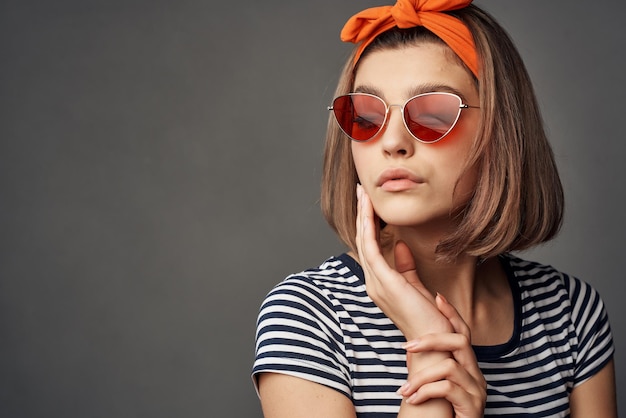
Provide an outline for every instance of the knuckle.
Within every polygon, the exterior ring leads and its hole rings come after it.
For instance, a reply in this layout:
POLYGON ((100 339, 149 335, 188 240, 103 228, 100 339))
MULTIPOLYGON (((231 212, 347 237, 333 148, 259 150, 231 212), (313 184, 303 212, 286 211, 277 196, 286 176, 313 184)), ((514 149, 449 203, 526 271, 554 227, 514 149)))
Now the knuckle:
POLYGON ((366 286, 366 292, 369 297, 374 301, 376 301, 378 298, 379 300, 379 293, 375 286, 373 284, 369 284, 371 285, 366 286))
POLYGON ((459 335, 461 346, 466 347, 471 347, 471 337, 468 333, 468 335, 462 334, 456 334, 459 335))
POLYGON ((443 380, 442 383, 442 389, 443 389, 445 393, 451 393, 455 388, 455 386, 451 381, 447 380, 443 380))
POLYGON ((481 388, 485 395, 486 398, 487 388, 488 390, 488 384, 484 377, 482 377, 481 380, 481 388))
POLYGON ((484 405, 486 405, 487 396, 487 392, 486 387, 485 389, 480 391, 479 398, 480 403, 484 408, 484 405))
POLYGON ((457 362, 454 358, 450 357, 446 358, 443 362, 446 374, 450 374, 454 372, 458 366, 457 362))

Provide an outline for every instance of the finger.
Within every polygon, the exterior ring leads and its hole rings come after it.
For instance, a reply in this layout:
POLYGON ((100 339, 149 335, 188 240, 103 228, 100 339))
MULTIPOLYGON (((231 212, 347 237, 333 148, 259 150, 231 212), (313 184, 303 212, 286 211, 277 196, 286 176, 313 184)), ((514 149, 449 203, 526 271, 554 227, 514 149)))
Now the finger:
POLYGON ((465 336, 471 341, 471 332, 469 326, 465 322, 454 306, 448 302, 446 298, 442 294, 438 293, 435 299, 438 308, 450 322, 453 327, 454 331, 465 336))
POLYGON ((427 384, 438 381, 447 380, 462 388, 469 393, 480 393, 481 382, 476 380, 471 374, 452 358, 448 358, 421 369, 411 374, 408 379, 406 384, 398 392, 405 397, 410 396, 421 387, 427 384))
POLYGON ((364 192, 362 186, 359 184, 357 184, 356 189, 357 199, 357 203, 356 230, 355 242, 357 247, 357 252, 362 266, 365 272, 366 267, 362 249, 363 229, 364 228, 363 221, 363 199, 362 197, 364 192))
POLYGON ((373 271, 372 265, 372 260, 382 259, 387 269, 390 269, 382 256, 376 237, 374 221, 374 211, 369 197, 361 185, 357 185, 357 196, 358 202, 357 209, 356 234, 355 241, 356 239, 357 250, 361 266, 364 272, 366 285, 368 286, 368 293, 372 292, 377 293, 377 289, 381 288, 380 280, 378 278, 377 273, 373 271))
POLYGON ((372 275, 376 277, 381 277, 392 274, 392 270, 382 255, 379 243, 377 237, 377 229, 375 213, 370 198, 364 190, 361 196, 361 203, 360 208, 361 212, 360 239, 361 252, 362 260, 366 265, 372 275))
POLYGON ((361 185, 357 184, 356 190, 357 196, 357 204, 356 229, 356 235, 355 239, 357 247, 357 250, 361 264, 365 272, 368 273, 367 264, 363 252, 363 232, 365 227, 364 222, 363 203, 364 205, 363 197, 364 191, 361 185))
POLYGON ((405 401, 411 404, 419 404, 431 399, 445 399, 452 404, 456 417, 482 417, 486 400, 486 393, 470 393, 452 382, 444 380, 423 385, 419 390, 405 401))
POLYGON ((433 295, 426 288, 420 280, 417 274, 415 260, 408 245, 402 241, 398 241, 394 248, 394 257, 395 267, 398 272, 401 273, 404 278, 430 301, 434 301, 433 295))
POLYGON ((415 340, 410 341, 403 347, 410 353, 435 352, 450 352, 454 360, 477 382, 481 385, 486 381, 478 365, 475 354, 470 342, 465 335, 454 333, 440 333, 438 334, 426 334, 415 340))
POLYGON ((414 353, 434 351, 461 351, 467 348, 472 348, 465 336, 461 334, 450 332, 452 333, 434 333, 422 335, 417 339, 409 341, 402 347, 409 352, 414 353))
POLYGON ((477 364, 475 353, 471 346, 471 330, 453 305, 449 303, 443 295, 438 293, 436 299, 436 304, 439 309, 449 321, 458 335, 463 335, 464 339, 457 341, 463 345, 457 350, 451 350, 455 358, 461 364, 478 380, 484 381, 484 377, 477 364))
POLYGON ((402 241, 398 241, 395 246, 394 253, 396 270, 401 273, 415 272, 416 268, 416 264, 413 256, 407 244, 402 241))
POLYGON ((442 352, 447 352, 451 353, 453 358, 457 362, 470 373, 475 376, 483 376, 478 367, 476 357, 469 341, 464 335, 455 333, 433 333, 423 335, 418 339, 407 342, 403 347, 409 353, 442 352))
POLYGON ((482 416, 487 395, 487 387, 484 379, 476 380, 452 359, 448 358, 436 364, 423 369, 411 375, 409 379, 398 392, 410 403, 415 404, 421 403, 429 399, 447 399, 453 406, 456 417, 478 417, 482 416))
MULTIPOLYGON (((406 398, 406 402, 415 405, 426 401, 430 399, 446 399, 451 396, 452 392, 459 391, 459 387, 448 381, 440 381, 431 382, 422 386, 415 392, 406 398)), ((465 393, 465 397, 463 394, 457 394, 453 396, 457 399, 461 397, 465 399, 469 399, 469 394, 465 393)))
POLYGON ((360 240, 361 232, 360 234, 361 226, 361 203, 362 187, 359 183, 356 186, 356 194, 357 198, 356 213, 355 228, 356 232, 355 239, 355 243, 357 247, 357 251, 360 256, 360 240))

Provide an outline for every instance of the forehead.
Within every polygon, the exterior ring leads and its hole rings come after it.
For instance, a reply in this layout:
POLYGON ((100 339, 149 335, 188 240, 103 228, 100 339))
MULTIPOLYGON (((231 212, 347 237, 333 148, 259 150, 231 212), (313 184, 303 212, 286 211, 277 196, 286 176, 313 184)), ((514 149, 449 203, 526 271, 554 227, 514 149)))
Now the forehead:
POLYGON ((446 45, 431 43, 422 43, 416 45, 404 46, 399 48, 376 50, 363 57, 359 63, 355 75, 353 91, 367 91, 378 95, 384 98, 404 99, 423 92, 448 90, 454 92, 458 92, 465 97, 478 97, 473 76, 446 45))

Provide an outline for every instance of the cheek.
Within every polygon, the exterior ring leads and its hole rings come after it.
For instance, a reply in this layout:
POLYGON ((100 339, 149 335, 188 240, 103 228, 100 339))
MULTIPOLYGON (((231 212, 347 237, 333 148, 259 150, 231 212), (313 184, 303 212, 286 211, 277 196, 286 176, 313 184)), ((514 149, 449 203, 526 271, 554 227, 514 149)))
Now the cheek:
POLYGON ((480 121, 480 116, 479 109, 469 108, 471 109, 464 109, 461 113, 459 119, 453 129, 449 134, 450 139, 460 148, 465 148, 469 149, 477 137, 480 121))
POLYGON ((362 179, 365 175, 364 169, 366 169, 367 165, 366 163, 368 159, 366 150, 367 152, 366 144, 359 144, 353 142, 351 146, 351 150, 352 158, 359 179, 362 179))
POLYGON ((472 139, 468 137, 455 136, 450 138, 444 143, 433 144, 432 151, 426 158, 430 163, 432 169, 438 179, 437 184, 453 198, 454 206, 463 205, 472 194, 477 181, 478 170, 475 166, 465 169, 465 165, 472 146, 472 139))
POLYGON ((466 204, 469 200, 473 194, 476 187, 478 175, 478 170, 475 165, 464 172, 460 174, 459 181, 456 188, 454 199, 455 206, 461 206, 466 204))
POLYGON ((478 177, 478 167, 476 163, 470 167, 464 170, 463 169, 466 165, 475 145, 476 137, 476 131, 477 121, 471 121, 476 123, 474 123, 464 126, 464 137, 459 142, 459 150, 461 155, 458 156, 459 165, 457 169, 459 182, 458 185, 458 196, 464 199, 469 198, 475 189, 478 177))

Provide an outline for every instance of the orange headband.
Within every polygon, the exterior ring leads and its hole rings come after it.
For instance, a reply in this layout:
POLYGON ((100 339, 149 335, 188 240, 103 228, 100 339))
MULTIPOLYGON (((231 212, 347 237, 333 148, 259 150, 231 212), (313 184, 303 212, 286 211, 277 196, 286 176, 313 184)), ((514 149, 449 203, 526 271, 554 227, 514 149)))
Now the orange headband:
POLYGON ((441 12, 460 9, 468 6, 473 0, 398 0, 394 6, 382 6, 367 9, 351 17, 345 25, 341 33, 341 38, 343 42, 361 43, 356 53, 354 62, 356 63, 364 50, 378 35, 396 26, 403 29, 418 26, 423 26, 432 32, 445 42, 461 59, 477 78, 478 76, 478 63, 475 45, 469 29, 457 18, 441 12))

